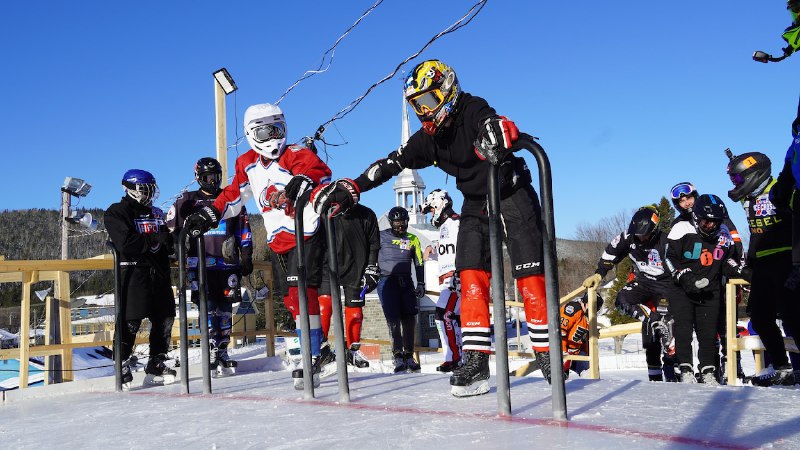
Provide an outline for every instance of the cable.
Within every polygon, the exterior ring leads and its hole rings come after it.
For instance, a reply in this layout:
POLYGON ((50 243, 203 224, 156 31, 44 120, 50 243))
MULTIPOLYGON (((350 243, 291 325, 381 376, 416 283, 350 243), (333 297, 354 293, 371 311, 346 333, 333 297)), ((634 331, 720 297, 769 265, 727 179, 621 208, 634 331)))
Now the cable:
POLYGON ((280 97, 275 103, 275 105, 279 105, 281 101, 285 98, 287 94, 293 90, 300 82, 318 73, 323 73, 329 69, 332 63, 334 57, 335 49, 340 42, 369 14, 378 6, 383 2, 383 0, 379 0, 365 11, 335 42, 333 46, 326 51, 323 55, 320 64, 316 70, 308 70, 289 87, 280 97), (325 59, 328 54, 330 54, 330 59, 326 67, 323 70, 322 68, 325 63, 325 59))
POLYGON ((409 61, 415 58, 420 54, 436 40, 445 35, 453 32, 470 23, 480 12, 488 0, 480 0, 469 9, 465 15, 429 40, 421 49, 398 64, 392 72, 377 82, 372 85, 360 96, 334 115, 331 119, 319 126, 313 139, 322 141, 324 144, 334 146, 343 144, 334 144, 328 143, 321 137, 328 125, 339 119, 343 118, 359 105, 362 100, 375 88, 379 85, 390 79, 397 73, 399 69, 409 61))

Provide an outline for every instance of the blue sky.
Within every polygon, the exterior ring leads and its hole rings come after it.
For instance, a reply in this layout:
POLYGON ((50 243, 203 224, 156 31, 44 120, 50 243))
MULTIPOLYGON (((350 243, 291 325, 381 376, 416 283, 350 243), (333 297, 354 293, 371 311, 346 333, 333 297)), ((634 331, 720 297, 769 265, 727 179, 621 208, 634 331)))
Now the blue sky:
MULTIPOLYGON (((749 59, 754 49, 780 53, 780 33, 790 20, 782 1, 647 2, 624 0, 609 2, 544 2, 491 0, 470 25, 435 42, 405 69, 426 58, 439 58, 454 67, 464 90, 487 99, 500 113, 514 120, 522 130, 539 137, 552 162, 557 236, 572 237, 576 226, 659 200, 676 181, 692 180, 702 193, 715 193, 727 201, 726 146, 735 152, 762 151, 772 158, 776 173, 790 141, 789 126, 796 112, 798 57, 765 66, 749 59)), ((2 108, 0 112, 0 147, 6 167, 0 181, 0 209, 58 208, 64 176, 84 178, 95 187, 79 206, 104 208, 121 197, 120 177, 129 168, 143 168, 155 173, 164 202, 193 180, 193 162, 215 152, 212 71, 225 66, 240 87, 227 101, 229 144, 241 135, 241 119, 247 105, 274 101, 306 70, 318 67, 322 54, 374 1, 327 2, 298 0, 291 2, 167 2, 35 1, 6 3, 0 16, 2 108)), ((313 131, 461 15, 475 2, 444 0, 433 3, 386 0, 339 44, 331 69, 300 84, 282 103, 292 141, 313 131)), ((354 177, 400 144, 401 74, 374 90, 359 107, 326 132, 328 141, 349 143, 329 150, 334 177, 354 177)), ((394 205, 390 182, 363 195, 363 202, 381 214, 394 205)), ((429 189, 440 187, 456 192, 455 182, 435 168, 420 171, 429 189)), ((739 228, 746 228, 742 210, 728 202, 739 228)), ((246 141, 229 153, 230 161, 248 149, 246 141)))

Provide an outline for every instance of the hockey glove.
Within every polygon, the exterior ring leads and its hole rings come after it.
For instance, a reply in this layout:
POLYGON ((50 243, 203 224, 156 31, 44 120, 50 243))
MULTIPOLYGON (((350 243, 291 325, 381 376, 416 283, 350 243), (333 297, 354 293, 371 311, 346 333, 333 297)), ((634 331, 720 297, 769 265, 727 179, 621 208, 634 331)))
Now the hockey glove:
POLYGON ((371 264, 366 267, 363 275, 361 281, 362 289, 365 294, 374 290, 377 286, 380 276, 380 271, 377 265, 371 264))
POLYGON ((416 298, 420 299, 424 297, 425 295, 425 286, 424 282, 418 282, 414 292, 416 297, 416 298))
POLYGON ((594 288, 595 289, 599 286, 601 282, 603 277, 599 274, 593 274, 593 275, 587 278, 583 281, 582 286, 588 289, 594 288))
POLYGON ((500 117, 487 119, 479 128, 479 132, 475 145, 475 151, 479 158, 483 160, 487 160, 493 165, 497 165, 503 160, 515 141, 518 139, 519 132, 514 122, 503 116, 498 116, 500 117))
POLYGON ((293 203, 307 191, 313 189, 317 184, 309 177, 302 174, 298 174, 293 177, 285 187, 285 196, 289 201, 293 203))
POLYGON ((174 252, 174 242, 173 237, 171 233, 167 231, 160 231, 155 233, 150 233, 146 235, 148 240, 149 246, 156 251, 163 247, 168 249, 168 251, 170 254, 174 252))
POLYGON ((219 223, 220 213, 212 206, 206 206, 187 217, 184 223, 184 228, 186 228, 189 236, 196 237, 204 233, 210 229, 216 227, 219 223))
POLYGON ((242 247, 241 250, 240 268, 241 276, 246 276, 250 275, 253 271, 252 252, 252 247, 248 246, 249 247, 242 247))
POLYGON ((700 293, 702 289, 708 286, 709 282, 708 278, 699 278, 693 273, 690 270, 686 269, 680 276, 678 280, 681 286, 687 294, 700 293))
POLYGON ((319 214, 326 214, 330 211, 332 216, 336 216, 346 211, 360 200, 360 190, 354 181, 350 179, 344 178, 329 184, 316 187, 312 192, 310 200, 315 211, 319 214))

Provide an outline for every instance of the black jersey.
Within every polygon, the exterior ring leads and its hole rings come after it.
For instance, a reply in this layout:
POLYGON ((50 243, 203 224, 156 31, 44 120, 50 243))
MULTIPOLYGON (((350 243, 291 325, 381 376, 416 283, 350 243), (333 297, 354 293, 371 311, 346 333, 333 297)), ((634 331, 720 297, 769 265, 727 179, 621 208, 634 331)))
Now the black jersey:
POLYGON ((792 218, 791 211, 786 208, 776 206, 769 198, 770 191, 775 184, 777 180, 773 179, 761 194, 753 198, 746 198, 741 202, 746 214, 751 235, 748 251, 748 260, 763 257, 782 252, 791 251, 792 247, 791 237, 792 233, 792 218))
MULTIPOLYGON (((208 269, 224 269, 238 267, 238 255, 234 255, 226 263, 223 257, 223 246, 226 240, 231 238, 235 239, 236 248, 252 248, 251 232, 246 210, 243 206, 238 215, 230 218, 220 220, 219 225, 207 231, 204 235, 204 241, 206 257, 206 265, 208 269)), ((167 214, 167 225, 175 235, 176 243, 186 217, 204 207, 213 205, 216 198, 206 194, 202 190, 184 192, 176 201, 167 214)), ((190 239, 188 253, 190 267, 196 267, 197 248, 196 239, 190 239)))
POLYGON ((604 277, 612 268, 627 256, 633 261, 633 269, 637 278, 642 277, 657 281, 670 280, 670 275, 664 266, 664 251, 667 241, 665 233, 658 231, 651 243, 644 244, 640 242, 632 235, 622 232, 611 241, 600 258, 596 272, 604 277))
POLYGON ((112 204, 104 213, 104 223, 110 239, 119 253, 119 261, 122 272, 120 299, 124 307, 125 320, 130 320, 157 316, 162 317, 173 316, 175 311, 170 279, 169 256, 174 249, 153 242, 147 235, 159 232, 167 232, 163 212, 157 207, 145 206, 126 196, 120 202, 112 204))
POLYGON ((337 216, 333 220, 336 239, 336 247, 339 281, 344 286, 355 286, 359 284, 362 276, 367 265, 377 265, 380 246, 378 221, 375 213, 369 208, 357 203, 346 212, 337 216))
POLYGON ((665 254, 667 267, 672 276, 676 280, 687 271, 691 271, 699 278, 705 278, 709 280, 709 287, 720 289, 722 275, 732 278, 740 278, 742 267, 735 255, 735 246, 729 230, 725 224, 721 224, 718 238, 710 241, 698 234, 693 223, 686 221, 681 221, 676 224, 669 233, 665 254))
MULTIPOLYGON (((491 165, 488 161, 482 160, 476 155, 474 143, 478 135, 480 125, 488 118, 497 117, 495 110, 483 99, 463 92, 458 102, 458 111, 451 124, 445 127, 440 134, 435 137, 427 134, 421 129, 412 135, 404 146, 393 152, 386 158, 375 163, 354 181, 362 192, 373 188, 392 178, 405 168, 418 169, 434 165, 455 178, 457 187, 466 199, 484 200, 487 193, 487 180, 491 165)), ((530 182, 530 175, 523 159, 510 154, 501 163, 499 180, 501 195, 508 196, 517 185, 530 182)))

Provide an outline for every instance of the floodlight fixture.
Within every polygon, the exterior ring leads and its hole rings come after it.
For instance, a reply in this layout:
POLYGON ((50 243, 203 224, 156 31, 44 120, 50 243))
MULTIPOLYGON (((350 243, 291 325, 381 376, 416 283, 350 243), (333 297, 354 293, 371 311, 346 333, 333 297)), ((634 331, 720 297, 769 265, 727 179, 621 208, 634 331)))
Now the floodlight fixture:
POLYGON ((95 231, 98 226, 97 222, 90 213, 85 213, 78 217, 76 211, 71 211, 70 216, 64 218, 67 222, 79 225, 90 230, 95 231))
POLYGON ((66 177, 63 185, 61 190, 70 194, 77 197, 84 197, 88 195, 92 187, 89 183, 81 179, 72 177, 66 177))
POLYGON ((228 95, 232 93, 238 89, 233 79, 225 67, 224 67, 214 72, 213 71, 213 75, 219 85, 223 90, 226 95, 228 95))

